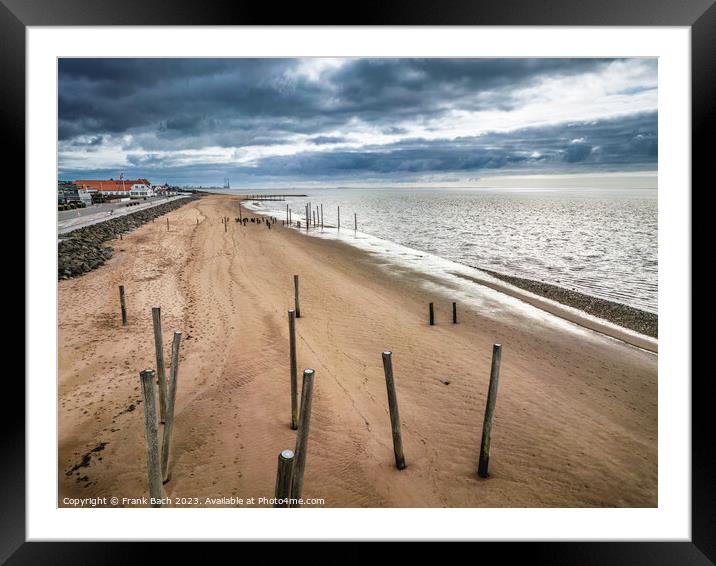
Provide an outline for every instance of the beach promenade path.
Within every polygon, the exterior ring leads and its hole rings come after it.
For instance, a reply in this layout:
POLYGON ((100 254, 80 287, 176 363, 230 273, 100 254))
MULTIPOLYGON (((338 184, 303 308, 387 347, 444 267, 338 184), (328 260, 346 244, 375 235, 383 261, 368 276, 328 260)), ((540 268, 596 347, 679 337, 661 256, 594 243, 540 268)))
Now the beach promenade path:
POLYGON ((439 289, 429 276, 394 267, 385 260, 339 241, 314 238, 280 225, 237 224, 237 198, 213 194, 168 213, 171 230, 163 223, 147 223, 114 243, 115 255, 106 265, 80 277, 59 281, 59 506, 64 497, 140 497, 148 493, 139 371, 155 367, 151 307, 161 306, 166 362, 174 329, 183 331, 168 497, 273 497, 278 452, 295 446, 295 432, 290 429, 288 309, 293 307, 293 274, 300 274, 302 316, 297 321, 298 367, 316 370, 311 426, 303 496, 323 499, 327 507, 651 507, 657 504, 657 355, 554 318, 531 307, 514 308, 515 300, 501 302, 495 290, 475 285, 480 307, 460 307, 458 325, 449 324, 450 289, 439 289), (476 473, 493 342, 503 344, 502 367, 493 426, 489 480, 479 479, 476 473), (407 469, 395 469, 381 352, 391 350, 407 469), (121 325, 117 285, 126 287, 128 326, 121 325), (427 325, 427 303, 435 301, 437 325, 427 325), (221 217, 231 217, 226 231, 221 217))
POLYGON ((187 198, 184 194, 165 198, 158 198, 143 202, 135 206, 126 207, 126 203, 120 203, 107 206, 101 205, 103 210, 94 212, 92 207, 70 211, 63 211, 58 214, 58 234, 61 235, 77 229, 92 225, 150 208, 176 200, 187 198))

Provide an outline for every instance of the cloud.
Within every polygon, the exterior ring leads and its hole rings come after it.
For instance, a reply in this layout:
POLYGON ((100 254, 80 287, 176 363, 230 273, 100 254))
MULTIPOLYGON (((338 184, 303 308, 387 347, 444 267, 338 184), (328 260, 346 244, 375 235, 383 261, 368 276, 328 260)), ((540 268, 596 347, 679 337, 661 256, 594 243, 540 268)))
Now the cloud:
POLYGON ((592 152, 593 146, 582 141, 573 141, 565 148, 564 158, 566 162, 571 163, 584 161, 592 152))
POLYGON ((504 169, 511 171, 535 167, 552 172, 569 170, 564 164, 588 163, 595 170, 629 170, 655 167, 657 155, 657 113, 648 113, 614 119, 531 128, 504 133, 491 132, 481 136, 456 139, 410 139, 384 146, 367 146, 359 150, 323 152, 310 151, 286 156, 272 156, 260 160, 252 169, 254 175, 311 177, 366 173, 383 173, 388 174, 457 171, 478 171, 504 169))
POLYGON ((270 177, 336 177, 353 173, 414 176, 431 172, 574 168, 655 167, 658 142, 656 123, 656 59, 464 59, 59 59, 59 149, 61 175, 127 169, 179 177, 220 180, 227 175, 260 180, 270 177))

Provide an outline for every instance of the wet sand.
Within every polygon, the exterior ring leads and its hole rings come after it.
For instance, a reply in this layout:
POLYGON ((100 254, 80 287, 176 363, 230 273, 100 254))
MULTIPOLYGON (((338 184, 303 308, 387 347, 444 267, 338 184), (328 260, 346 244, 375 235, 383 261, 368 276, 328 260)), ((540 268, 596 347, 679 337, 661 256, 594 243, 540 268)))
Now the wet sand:
POLYGON ((458 325, 449 324, 450 292, 440 295, 429 276, 393 266, 342 242, 312 238, 289 228, 231 222, 226 233, 220 217, 238 217, 238 199, 228 196, 209 196, 170 213, 171 232, 161 223, 148 223, 114 243, 115 255, 105 266, 77 278, 59 282, 59 506, 64 497, 140 497, 148 494, 139 370, 155 366, 150 307, 161 305, 166 360, 173 330, 183 330, 170 482, 164 486, 169 497, 272 497, 277 454, 296 443, 290 420, 287 308, 293 308, 293 273, 301 277, 301 317, 297 322, 298 366, 317 370, 303 497, 324 499, 328 507, 651 507, 657 504, 657 356, 601 334, 551 320, 551 315, 530 316, 494 299, 496 291, 476 284, 476 293, 485 293, 485 309, 460 307, 458 325), (476 472, 492 344, 503 343, 502 368, 493 430, 489 480, 478 479, 476 472), (408 468, 395 470, 381 354, 391 349, 408 468), (126 287, 129 325, 121 327, 117 286, 126 287), (438 325, 428 326, 426 304, 436 302, 438 325))

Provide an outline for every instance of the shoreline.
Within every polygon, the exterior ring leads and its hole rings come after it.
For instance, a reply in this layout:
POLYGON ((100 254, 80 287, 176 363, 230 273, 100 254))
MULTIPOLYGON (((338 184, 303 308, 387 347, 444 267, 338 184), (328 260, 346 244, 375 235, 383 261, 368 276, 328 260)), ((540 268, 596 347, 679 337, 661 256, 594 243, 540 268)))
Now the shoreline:
MULTIPOLYGON (((487 269, 457 262, 451 260, 366 233, 368 237, 396 246, 437 258, 442 261, 474 270, 475 274, 468 274, 451 271, 445 272, 458 278, 488 287, 511 297, 521 300, 546 312, 573 323, 654 353, 658 352, 658 315, 633 307, 539 281, 503 274, 487 269)), ((263 217, 271 216, 271 211, 264 211, 242 206, 242 210, 263 217)), ((323 236, 291 226, 288 228, 318 239, 325 240, 323 236)), ((359 250, 363 249, 350 240, 339 239, 344 243, 359 250)), ((238 196, 240 203, 252 200, 238 196)), ((327 224, 325 228, 336 228, 327 224)))
POLYGON ((274 491, 277 453, 296 444, 291 428, 287 309, 293 308, 293 275, 300 274, 302 316, 296 322, 298 368, 315 368, 316 376, 303 497, 323 499, 325 507, 655 507, 657 503, 657 358, 650 353, 572 325, 554 324, 555 317, 526 315, 526 307, 485 286, 473 285, 479 304, 460 303, 458 325, 446 318, 451 299, 438 298, 436 326, 427 323, 427 303, 437 299, 432 275, 390 266, 381 258, 340 241, 312 238, 277 224, 221 222, 237 213, 235 197, 212 196, 195 200, 171 213, 171 230, 150 222, 125 235, 124 243, 102 268, 59 282, 58 507, 65 497, 138 497, 147 494, 146 452, 138 374, 155 365, 151 307, 160 305, 166 357, 174 329, 183 332, 167 497, 271 497, 274 491), (475 473, 494 342, 503 344, 502 368, 493 430, 489 480, 479 479, 475 473), (392 351, 407 469, 396 471, 381 352, 392 351), (122 325, 116 292, 118 284, 126 287, 128 325, 122 325))
POLYGON ((608 300, 596 297, 577 291, 570 290, 556 285, 535 280, 508 275, 483 268, 475 267, 477 269, 517 287, 541 296, 561 304, 583 311, 592 316, 606 320, 619 326, 656 339, 658 338, 658 314, 653 313, 608 300))

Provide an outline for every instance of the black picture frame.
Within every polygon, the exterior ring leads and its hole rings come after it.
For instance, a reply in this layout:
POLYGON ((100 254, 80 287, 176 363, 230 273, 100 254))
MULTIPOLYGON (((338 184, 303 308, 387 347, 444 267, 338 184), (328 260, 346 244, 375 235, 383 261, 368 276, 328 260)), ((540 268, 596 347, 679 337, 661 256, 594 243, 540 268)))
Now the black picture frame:
MULTIPOLYGON (((436 2, 428 0, 368 2, 354 7, 337 3, 331 7, 298 3, 276 6, 265 3, 140 0, 0 0, 0 68, 2 72, 1 116, 5 164, 24 164, 25 132, 25 31, 28 26, 137 25, 440 25, 688 26, 691 30, 692 80, 692 185, 711 189, 707 135, 712 135, 716 104, 716 56, 716 7, 713 0, 542 0, 503 0, 487 3, 464 0, 436 2)), ((492 543, 484 545, 486 553, 498 553, 501 562, 528 557, 529 562, 555 564, 716 564, 716 443, 713 439, 711 372, 671 377, 692 380, 692 536, 690 542, 596 542, 492 543)), ((160 559, 158 546, 147 543, 25 543, 25 416, 18 400, 16 413, 0 412, 0 453, 5 461, 0 468, 0 561, 9 564, 78 564, 133 563, 160 559)), ((17 379, 3 379, 7 399, 24 399, 24 384, 17 379)), ((217 551, 204 544, 201 549, 182 547, 182 558, 207 560, 217 551)), ((24 169, 15 166, 14 187, 25 186, 24 169)))

